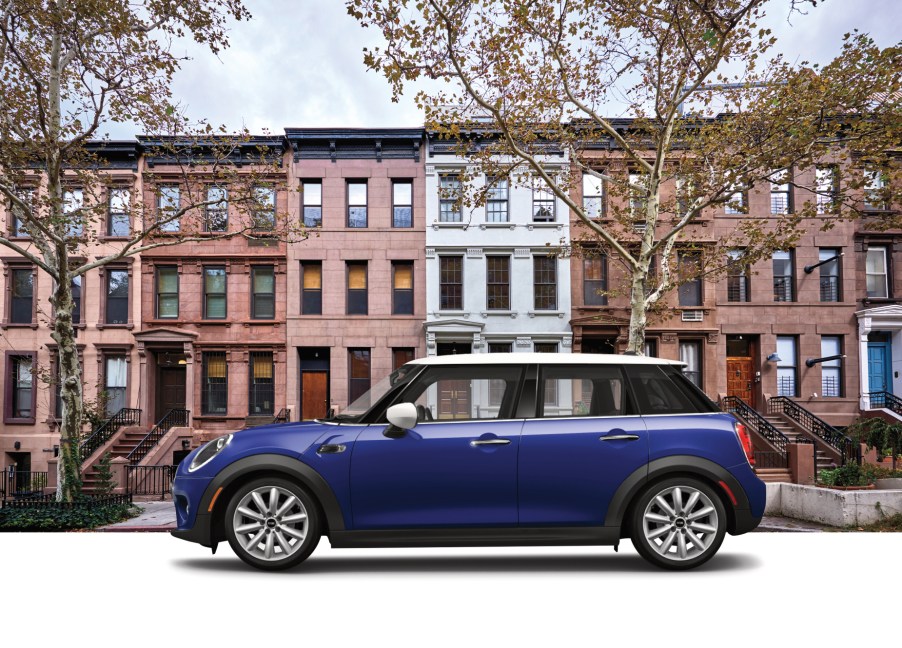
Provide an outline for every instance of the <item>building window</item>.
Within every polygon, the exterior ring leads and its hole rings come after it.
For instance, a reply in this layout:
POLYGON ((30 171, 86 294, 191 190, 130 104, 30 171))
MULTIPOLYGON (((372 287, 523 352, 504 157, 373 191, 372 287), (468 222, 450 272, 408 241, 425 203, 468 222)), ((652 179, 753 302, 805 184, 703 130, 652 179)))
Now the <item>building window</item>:
POLYGON ((34 383, 33 366, 34 354, 7 355, 7 404, 5 414, 6 422, 14 422, 33 423, 35 414, 34 383))
POLYGON ((202 413, 206 415, 223 415, 227 413, 228 393, 226 353, 222 351, 203 351, 202 356, 202 413))
POLYGON ((11 269, 9 273, 11 283, 10 300, 10 309, 9 324, 32 324, 34 316, 34 273, 32 267, 11 269))
POLYGON ((84 208, 84 196, 83 189, 78 189, 73 189, 65 190, 63 194, 63 213, 66 220, 65 224, 68 237, 79 237, 83 235, 85 219, 84 208))
POLYGON ((156 290, 157 294, 156 307, 156 317, 160 319, 167 319, 178 318, 179 314, 179 277, 178 268, 174 266, 169 266, 165 267, 157 267, 156 272, 156 290))
POLYGON ((792 250, 774 252, 772 260, 773 268, 773 276, 774 298, 774 302, 791 302, 795 300, 794 295, 794 263, 792 250))
POLYGON ((128 237, 130 234, 130 190, 126 188, 112 188, 109 193, 107 231, 107 235, 113 237, 128 237))
POLYGON ((889 291, 887 265, 887 248, 882 246, 874 247, 868 246, 866 253, 866 290, 868 298, 887 298, 889 295, 889 291))
POLYGON ((879 211, 888 209, 889 203, 887 199, 887 194, 888 178, 887 174, 879 170, 866 170, 864 173, 865 180, 864 193, 864 210, 875 210, 879 211))
POLYGON ((777 396, 784 396, 793 397, 798 396, 798 373, 797 350, 797 338, 793 336, 777 336, 777 354, 779 358, 777 368, 777 396))
POLYGON ((555 195, 542 177, 534 177, 532 183, 533 217, 533 222, 553 222, 556 220, 555 213, 555 195))
POLYGON ((439 179, 440 183, 439 192, 439 222, 462 222, 462 191, 461 176, 458 174, 441 174, 439 179))
POLYGON ((352 403, 367 392, 370 388, 371 372, 371 366, 370 349, 348 349, 349 362, 348 383, 348 402, 352 403))
POLYGON ((106 275, 106 297, 105 324, 114 325, 124 325, 128 323, 129 317, 129 272, 124 269, 110 269, 106 275))
POLYGON ((413 226, 412 215, 412 194, 413 184, 411 180, 404 180, 393 182, 393 209, 392 226, 398 228, 409 228, 413 226))
POLYGON ((347 226, 350 228, 367 228, 367 181, 352 180, 347 182, 348 219, 347 226))
MULTIPOLYGON (((544 386, 544 405, 547 407, 555 407, 558 403, 558 381, 554 380, 546 380, 544 386)), ((534 343, 534 352, 539 353, 545 353, 554 354, 558 352, 558 343, 534 343)))
POLYGON ((301 269, 302 274, 301 315, 318 315, 322 314, 322 266, 321 262, 301 262, 301 269))
POLYGON ((607 305, 607 295, 605 294, 608 288, 607 263, 606 255, 600 254, 596 256, 587 257, 583 259, 583 292, 584 304, 588 306, 603 306, 607 305))
POLYGON ((415 348, 392 348, 392 371, 396 370, 405 364, 415 359, 415 348))
POLYGON ((725 214, 731 215, 748 213, 748 200, 746 192, 738 186, 734 186, 729 189, 729 194, 728 199, 725 205, 725 214))
MULTIPOLYGON (((10 215, 9 226, 9 236, 12 238, 30 238, 24 224, 24 214, 22 208, 17 205, 13 204, 8 211, 10 215)), ((19 189, 16 194, 20 201, 28 206, 32 211, 34 208, 34 201, 35 191, 31 188, 19 189)))
POLYGON ((556 297, 556 282, 557 258, 546 256, 533 256, 534 270, 534 308, 537 310, 554 310, 557 308, 556 297))
POLYGON ((275 319, 275 279, 273 266, 254 266, 251 272, 252 293, 251 314, 252 319, 275 319))
POLYGON ((819 283, 820 291, 820 302, 838 302, 842 300, 841 291, 841 283, 840 279, 841 261, 840 250, 835 248, 819 248, 819 260, 822 264, 819 268, 820 279, 819 283))
MULTIPOLYGON (((503 398, 507 384, 505 380, 501 379, 491 379, 489 382, 489 406, 494 407, 498 407, 502 404, 503 398)), ((488 343, 488 353, 511 353, 513 344, 509 343, 488 343)))
POLYGON ((791 196, 790 173, 788 169, 783 169, 775 172, 771 175, 770 184, 771 214, 779 215, 791 213, 793 210, 791 200, 791 196))
POLYGON ((392 263, 392 313, 395 315, 412 315, 414 311, 413 284, 413 262, 408 262, 396 261, 392 263))
POLYGON ((322 183, 318 180, 302 181, 303 222, 305 227, 322 227, 322 183))
POLYGON ((106 356, 104 370, 104 388, 106 400, 106 416, 113 416, 123 408, 127 407, 127 370, 128 364, 124 355, 106 356))
POLYGON ((439 256, 440 302, 439 309, 443 311, 458 311, 463 310, 463 256, 439 256))
POLYGON ((685 176, 677 176, 675 180, 675 189, 677 208, 677 216, 682 217, 686 215, 696 198, 692 179, 685 176))
MULTIPOLYGON (((840 397, 843 395, 842 382, 842 358, 837 358, 830 360, 826 360, 821 363, 822 377, 822 396, 827 397, 840 397)), ((842 352, 842 336, 822 336, 821 341, 821 357, 841 356, 842 352)))
POLYGON ((509 181, 507 177, 493 176, 486 176, 486 183, 487 187, 486 218, 486 222, 495 222, 500 223, 509 222, 509 181))
POLYGON ((646 338, 644 342, 644 347, 643 352, 646 357, 658 357, 658 342, 657 338, 646 338))
POLYGON ((225 188, 217 186, 208 186, 206 190, 205 222, 204 223, 205 231, 210 232, 223 232, 227 230, 228 224, 228 194, 225 188))
POLYGON ((364 315, 368 314, 367 262, 363 261, 349 261, 347 264, 347 315, 364 315))
POLYGON ((255 230, 264 231, 270 231, 275 229, 275 188, 268 186, 254 186, 254 195, 255 203, 253 214, 253 226, 255 230))
POLYGON ((249 407, 249 416, 268 416, 274 414, 274 364, 272 352, 254 352, 250 354, 251 363, 250 374, 249 407))
POLYGON ((83 283, 84 279, 83 275, 73 276, 70 287, 72 298, 73 307, 72 312, 72 324, 79 324, 83 323, 82 314, 83 283))
POLYGON ((175 185, 165 185, 160 187, 158 197, 158 216, 159 230, 162 232, 178 232, 180 229, 180 187, 175 185))
POLYGON ((836 166, 818 166, 815 170, 815 176, 816 206, 818 214, 831 213, 835 211, 838 194, 838 176, 836 166))
POLYGON ((645 221, 648 188, 646 175, 638 173, 631 173, 628 175, 629 191, 629 204, 631 217, 635 220, 645 221))
POLYGON ((728 302, 749 302, 751 297, 750 288, 750 269, 744 258, 744 250, 729 250, 728 255, 727 282, 728 302))
POLYGON ((223 267, 210 267, 208 266, 203 268, 204 286, 204 319, 225 319, 227 314, 227 282, 226 269, 223 267))
POLYGON ((680 361, 685 363, 683 370, 683 374, 694 384, 701 389, 703 388, 701 357, 701 342, 696 340, 680 340, 679 347, 680 361))
POLYGON ((599 218, 605 215, 604 184, 603 179, 590 173, 583 173, 582 178, 583 204, 583 211, 588 218, 599 218))
POLYGON ((486 291, 487 301, 487 310, 510 310, 510 256, 486 256, 486 267, 487 287, 486 291))
POLYGON ((701 306, 703 302, 702 287, 702 278, 698 276, 702 269, 701 264, 701 253, 694 251, 679 251, 677 255, 678 273, 681 282, 678 289, 679 305, 685 307, 701 306))

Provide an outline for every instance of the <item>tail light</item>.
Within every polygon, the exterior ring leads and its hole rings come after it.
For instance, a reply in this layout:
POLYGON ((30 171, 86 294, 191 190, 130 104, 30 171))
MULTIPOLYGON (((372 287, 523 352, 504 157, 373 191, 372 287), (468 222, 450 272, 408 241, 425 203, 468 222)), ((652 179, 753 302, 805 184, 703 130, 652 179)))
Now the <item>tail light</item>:
POLYGON ((750 437, 745 425, 739 422, 735 422, 734 428, 739 439, 741 445, 745 452, 748 461, 751 466, 755 466, 754 454, 750 437))

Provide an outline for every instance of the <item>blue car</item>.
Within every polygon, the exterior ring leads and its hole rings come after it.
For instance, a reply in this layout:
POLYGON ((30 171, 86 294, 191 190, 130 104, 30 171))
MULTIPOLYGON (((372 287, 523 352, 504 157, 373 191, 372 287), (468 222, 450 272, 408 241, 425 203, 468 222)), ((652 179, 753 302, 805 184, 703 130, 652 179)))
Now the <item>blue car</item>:
POLYGON ((242 560, 259 569, 276 570, 296 566, 310 555, 323 535, 337 548, 376 547, 560 545, 614 545, 628 537, 642 557, 665 569, 687 569, 703 564, 716 553, 726 534, 740 535, 758 526, 765 507, 765 486, 753 471, 750 440, 742 424, 718 409, 681 371, 681 363, 635 355, 496 354, 436 356, 412 361, 392 373, 338 415, 316 421, 262 426, 223 436, 195 450, 180 465, 172 488, 178 523, 174 536, 214 549, 225 539, 242 560))

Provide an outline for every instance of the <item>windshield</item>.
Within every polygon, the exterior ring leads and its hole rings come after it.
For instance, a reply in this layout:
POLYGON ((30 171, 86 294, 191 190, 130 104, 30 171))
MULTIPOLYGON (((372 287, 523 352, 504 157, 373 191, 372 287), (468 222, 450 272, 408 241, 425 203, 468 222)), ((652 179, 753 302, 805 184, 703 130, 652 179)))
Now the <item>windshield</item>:
POLYGON ((394 371, 374 385, 366 392, 356 399, 339 414, 326 420, 348 421, 354 422, 367 412, 387 394, 397 387, 407 383, 421 369, 421 365, 407 364, 394 371))

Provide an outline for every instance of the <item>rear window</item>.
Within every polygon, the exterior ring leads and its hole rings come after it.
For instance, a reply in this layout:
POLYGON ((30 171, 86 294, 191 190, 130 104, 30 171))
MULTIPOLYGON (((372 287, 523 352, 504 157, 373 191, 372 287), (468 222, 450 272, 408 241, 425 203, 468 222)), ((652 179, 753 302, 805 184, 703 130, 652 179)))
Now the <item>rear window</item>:
POLYGON ((575 366, 543 366, 541 373, 542 388, 538 391, 542 399, 542 418, 575 417, 621 416, 629 413, 627 396, 624 376, 618 366, 575 366))
POLYGON ((688 388, 693 386, 676 368, 668 365, 655 365, 651 366, 629 366, 625 367, 635 399, 641 414, 645 415, 662 414, 678 414, 699 413, 717 411, 716 407, 701 392, 688 388))

